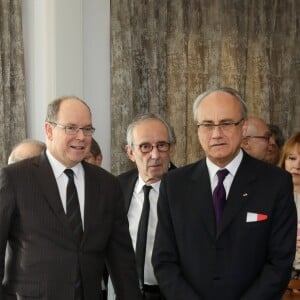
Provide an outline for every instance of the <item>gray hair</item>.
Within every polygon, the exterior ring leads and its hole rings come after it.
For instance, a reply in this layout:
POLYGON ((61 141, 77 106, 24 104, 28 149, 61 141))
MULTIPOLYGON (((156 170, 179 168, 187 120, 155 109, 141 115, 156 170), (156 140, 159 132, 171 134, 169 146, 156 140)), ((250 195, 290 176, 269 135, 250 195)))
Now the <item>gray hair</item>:
POLYGON ((46 116, 46 122, 56 122, 57 120, 57 115, 59 111, 61 103, 66 100, 73 99, 74 99, 79 101, 87 107, 91 115, 92 115, 90 108, 86 103, 85 101, 76 96, 62 96, 64 97, 60 97, 54 100, 48 104, 46 116))
POLYGON ((16 162, 35 156, 40 154, 44 151, 46 150, 46 144, 43 142, 38 140, 32 139, 25 139, 18 143, 13 147, 8 159, 8 164, 16 163, 16 162), (26 151, 26 153, 25 153, 20 149, 22 145, 26 144, 30 146, 30 152, 26 151))
POLYGON ((230 94, 236 98, 239 102, 241 105, 242 118, 245 119, 247 118, 248 112, 247 105, 245 101, 241 95, 238 91, 232 88, 226 87, 220 87, 222 88, 217 88, 211 89, 199 95, 194 102, 193 107, 193 115, 195 122, 199 121, 197 119, 198 108, 203 99, 209 95, 214 92, 224 92, 230 94))
POLYGON ((127 143, 131 148, 133 144, 133 131, 136 126, 146 121, 151 120, 157 120, 164 124, 167 129, 168 133, 169 143, 174 144, 176 143, 176 138, 175 133, 173 128, 167 121, 157 114, 152 113, 148 113, 146 114, 140 115, 135 118, 132 123, 130 123, 127 129, 127 135, 126 133, 127 143))

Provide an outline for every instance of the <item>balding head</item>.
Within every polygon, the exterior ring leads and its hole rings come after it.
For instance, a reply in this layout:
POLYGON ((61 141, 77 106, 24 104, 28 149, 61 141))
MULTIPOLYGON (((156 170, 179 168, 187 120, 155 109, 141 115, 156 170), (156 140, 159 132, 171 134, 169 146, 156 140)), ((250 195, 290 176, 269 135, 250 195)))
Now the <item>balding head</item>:
POLYGON ((269 142, 271 135, 270 129, 264 120, 260 118, 256 117, 248 117, 248 126, 243 138, 242 144, 242 148, 250 155, 258 159, 263 160, 265 159, 267 153, 269 142))
POLYGON ((46 144, 42 142, 37 140, 23 140, 23 141, 14 146, 14 147, 10 155, 8 160, 8 164, 10 164, 29 158, 40 155, 46 148, 46 144))

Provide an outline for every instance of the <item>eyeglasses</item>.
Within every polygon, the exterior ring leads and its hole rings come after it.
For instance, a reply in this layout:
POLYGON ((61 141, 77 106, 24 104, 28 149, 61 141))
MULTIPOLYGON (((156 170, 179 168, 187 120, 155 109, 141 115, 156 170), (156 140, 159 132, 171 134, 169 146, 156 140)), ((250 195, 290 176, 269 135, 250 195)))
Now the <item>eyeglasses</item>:
POLYGON ((225 121, 218 124, 208 123, 197 123, 197 126, 201 132, 206 134, 211 133, 213 132, 216 127, 223 131, 224 132, 229 132, 231 131, 243 121, 245 120, 243 118, 236 122, 231 122, 225 121))
POLYGON ((248 138, 253 138, 262 139, 266 141, 267 142, 269 142, 271 137, 271 135, 267 136, 257 136, 251 135, 253 136, 245 136, 248 138))
POLYGON ((80 131, 78 130, 82 130, 83 134, 86 136, 92 136, 95 131, 95 128, 91 126, 83 127, 78 127, 70 125, 63 125, 53 122, 48 122, 53 125, 55 125, 54 126, 65 130, 65 133, 68 135, 75 135, 80 131))
POLYGON ((170 148, 170 146, 171 144, 167 142, 159 142, 155 144, 147 143, 143 143, 139 145, 137 145, 142 153, 150 153, 153 149, 155 146, 159 152, 167 152, 170 148))

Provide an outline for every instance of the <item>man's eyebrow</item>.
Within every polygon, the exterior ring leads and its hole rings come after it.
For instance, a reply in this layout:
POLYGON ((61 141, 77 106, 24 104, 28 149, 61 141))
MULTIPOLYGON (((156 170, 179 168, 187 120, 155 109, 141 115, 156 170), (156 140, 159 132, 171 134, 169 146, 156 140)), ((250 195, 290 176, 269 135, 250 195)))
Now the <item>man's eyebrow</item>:
MULTIPOLYGON (((234 122, 234 120, 230 118, 225 118, 227 119, 223 119, 219 120, 219 121, 218 125, 219 123, 230 122, 234 122)), ((216 124, 211 120, 202 120, 202 121, 198 123, 207 123, 216 124)))

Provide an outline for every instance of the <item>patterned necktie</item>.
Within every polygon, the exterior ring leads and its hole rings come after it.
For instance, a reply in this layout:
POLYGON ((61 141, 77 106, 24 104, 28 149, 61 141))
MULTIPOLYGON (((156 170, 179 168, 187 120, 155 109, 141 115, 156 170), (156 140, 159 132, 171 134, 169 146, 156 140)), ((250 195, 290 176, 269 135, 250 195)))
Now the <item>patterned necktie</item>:
POLYGON ((139 279, 141 289, 143 289, 144 281, 144 276, 145 254, 146 250, 147 234, 148 228, 149 212, 150 208, 149 193, 152 187, 150 186, 144 185, 143 189, 144 193, 144 201, 141 215, 139 223, 137 236, 136 247, 136 261, 139 279))
POLYGON ((218 183, 216 187, 213 192, 213 203, 215 211, 216 228, 218 228, 221 218, 226 202, 226 192, 224 187, 223 182, 226 176, 227 176, 229 172, 226 168, 221 170, 217 171, 218 181, 218 183))
POLYGON ((73 233, 73 235, 77 243, 80 244, 82 237, 83 233, 81 216, 79 203, 77 190, 74 181, 74 174, 72 169, 65 169, 64 173, 68 176, 69 180, 67 186, 66 199, 66 203, 67 217, 71 226, 73 233))
MULTIPOLYGON (((79 246, 82 239, 83 233, 82 221, 81 218, 79 202, 77 190, 74 181, 74 173, 72 169, 65 169, 64 173, 68 176, 68 181, 66 195, 66 209, 67 213, 66 214, 70 224, 73 234, 74 238, 79 246)), ((79 300, 83 299, 83 295, 82 282, 79 268, 78 264, 77 270, 75 286, 75 294, 74 299, 79 300)))

